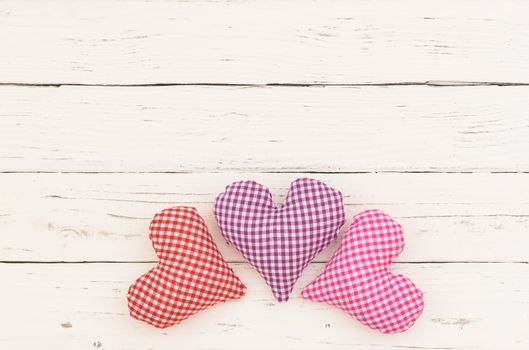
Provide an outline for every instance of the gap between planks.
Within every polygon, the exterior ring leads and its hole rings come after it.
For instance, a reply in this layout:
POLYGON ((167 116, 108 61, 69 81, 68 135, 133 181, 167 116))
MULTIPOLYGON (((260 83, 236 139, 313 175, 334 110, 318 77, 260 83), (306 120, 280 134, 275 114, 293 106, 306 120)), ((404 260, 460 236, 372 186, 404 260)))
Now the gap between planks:
MULTIPOLYGON (((57 264, 154 264, 159 262, 155 260, 150 261, 0 261, 0 264, 50 264, 48 265, 57 264)), ((529 264, 529 261, 408 261, 406 262, 393 262, 392 265, 408 265, 415 264, 413 265, 426 264, 529 264)), ((234 261, 225 261, 229 264, 249 264, 248 262, 241 260, 234 261)), ((328 261, 312 261, 308 264, 328 264, 328 261)))
POLYGON ((242 173, 250 171, 256 174, 302 174, 341 175, 378 174, 529 174, 529 171, 497 171, 493 170, 487 171, 443 171, 441 170, 437 171, 433 170, 401 171, 396 170, 366 171, 293 171, 289 170, 285 171, 254 171, 243 169, 229 169, 227 170, 221 170, 217 171, 213 170, 191 171, 58 171, 36 170, 26 171, 20 170, 10 170, 0 171, 0 174, 84 174, 88 175, 109 174, 210 174, 223 174, 233 172, 242 173))
POLYGON ((368 87, 417 86, 440 87, 458 87, 481 86, 529 86, 529 82, 504 82, 482 81, 437 80, 431 80, 422 82, 391 82, 369 83, 337 83, 321 82, 299 83, 280 82, 260 83, 221 83, 211 82, 207 83, 193 82, 154 83, 123 84, 87 83, 31 83, 9 82, 1 82, 0 86, 40 87, 50 87, 57 88, 65 86, 96 87, 146 87, 197 86, 220 87, 321 87, 368 87))

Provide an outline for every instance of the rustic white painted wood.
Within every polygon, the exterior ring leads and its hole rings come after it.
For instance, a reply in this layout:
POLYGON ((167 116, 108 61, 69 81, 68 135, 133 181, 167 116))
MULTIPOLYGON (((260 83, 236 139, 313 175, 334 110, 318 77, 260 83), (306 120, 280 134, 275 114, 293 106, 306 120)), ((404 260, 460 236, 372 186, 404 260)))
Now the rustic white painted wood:
POLYGON ((529 346, 529 147, 528 86, 431 87, 465 85, 469 82, 529 84, 529 4, 523 0, 333 1, 99 1, 81 2, 0 0, 0 300, 0 350, 56 349, 159 350, 180 348, 185 350, 402 349, 526 350, 529 346), (384 335, 368 329, 343 313, 322 304, 299 300, 299 290, 320 272, 340 241, 336 241, 305 270, 289 303, 277 304, 262 279, 220 236, 212 215, 213 198, 232 180, 253 178, 271 187, 276 203, 282 202, 291 181, 300 175, 320 178, 343 192, 349 221, 359 210, 376 207, 388 212, 406 227, 406 248, 392 269, 411 277, 425 292, 426 310, 415 326, 404 334, 384 335), (214 307, 171 329, 157 330, 128 317, 125 296, 129 284, 156 261, 147 237, 148 220, 157 210, 176 205, 195 205, 205 218, 221 250, 249 289, 244 299, 214 307))
POLYGON ((446 349, 471 350, 496 349, 524 350, 528 348, 529 299, 528 264, 397 264, 393 270, 411 277, 424 290, 426 303, 424 314, 406 334, 384 335, 363 326, 343 312, 322 304, 301 300, 299 296, 300 289, 322 270, 324 264, 311 264, 298 282, 290 302, 278 304, 274 300, 268 287, 247 264, 232 264, 235 271, 248 286, 247 295, 242 299, 213 307, 172 328, 159 330, 129 318, 126 302, 126 290, 132 281, 150 268, 153 264, 134 264, 4 265, 0 266, 0 275, 10 283, 0 290, 3 323, 0 344, 1 349, 19 350, 36 349, 122 349, 134 350, 163 349, 286 349, 446 349))
POLYGON ((2 2, 0 10, 0 82, 37 83, 139 84, 152 83, 367 83, 447 80, 529 82, 529 24, 527 17, 529 6, 524 0, 498 0, 494 1, 462 0, 399 1, 398 6, 391 0, 365 1, 195 1, 185 2, 147 1, 31 2, 11 0, 2 2))
MULTIPOLYGON (((368 208, 379 208, 391 214, 405 226, 407 246, 399 261, 417 262, 444 261, 529 261, 529 174, 254 174, 207 174, 0 174, 0 197, 4 203, 0 215, 0 232, 4 232, 0 241, 1 260, 56 261, 143 261, 156 260, 148 235, 148 224, 153 214, 164 208, 179 205, 195 205, 204 218, 226 258, 231 261, 243 261, 243 257, 222 239, 212 212, 214 198, 231 182, 243 179, 254 179, 270 187, 277 203, 282 202, 292 181, 299 176, 317 177, 343 192, 349 222, 356 213, 368 208)), ((338 240, 317 257, 317 261, 326 261, 339 244, 338 240)))
POLYGON ((469 87, 453 88, 405 87, 322 88, 278 87, 271 88, 195 87, 123 88, 80 87, 45 88, 0 87, 0 171, 133 171, 151 172, 162 171, 185 172, 220 171, 340 171, 529 171, 529 119, 527 111, 529 87, 469 87))

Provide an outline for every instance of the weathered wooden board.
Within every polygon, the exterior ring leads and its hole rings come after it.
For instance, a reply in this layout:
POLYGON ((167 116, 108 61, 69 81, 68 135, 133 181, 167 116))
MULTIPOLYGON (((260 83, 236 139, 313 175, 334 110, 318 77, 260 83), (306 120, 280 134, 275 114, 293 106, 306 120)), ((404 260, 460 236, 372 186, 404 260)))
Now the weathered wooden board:
POLYGON ((522 0, 489 1, 465 0, 289 1, 106 1, 74 2, 0 1, 0 275, 3 282, 0 291, 0 349, 186 350, 391 349, 525 350, 529 348, 529 151, 528 86, 435 88, 429 87, 479 81, 498 85, 529 84, 529 4, 522 0), (407 247, 392 269, 411 277, 425 291, 426 310, 416 325, 404 334, 386 336, 368 329, 336 309, 299 299, 299 290, 320 272, 339 243, 338 239, 307 268, 288 303, 276 304, 262 278, 221 238, 212 213, 213 198, 231 181, 253 178, 271 187, 276 203, 282 202, 291 181, 300 176, 316 177, 343 191, 349 222, 361 209, 381 208, 405 226, 407 247), (175 327, 160 331, 129 318, 125 298, 128 285, 156 261, 147 237, 148 220, 157 210, 176 205, 195 205, 206 220, 219 247, 249 289, 246 298, 212 308, 175 327), (14 85, 47 85, 45 89, 14 85), (188 86, 236 84, 240 86, 188 86))
POLYGON ((294 87, 258 88, 194 87, 126 88, 78 87, 48 88, 0 87, 0 171, 100 171, 151 172, 162 171, 185 172, 218 171, 313 171, 336 172, 391 171, 529 171, 529 118, 526 111, 529 98, 529 87, 468 87, 441 89, 425 87, 304 88, 294 87))
POLYGON ((298 282, 290 302, 277 304, 268 288, 248 264, 232 264, 235 271, 248 286, 247 295, 242 299, 213 307, 172 328, 159 330, 129 318, 126 302, 126 290, 132 281, 150 268, 153 264, 0 264, 0 276, 10 284, 0 288, 3 320, 0 335, 0 348, 9 350, 46 349, 126 349, 130 350, 165 349, 281 349, 396 349, 446 349, 471 350, 496 349, 524 350, 529 347, 527 335, 529 320, 529 264, 396 264, 393 271, 410 276, 425 293, 426 309, 416 324, 406 334, 384 335, 369 329, 344 313, 323 304, 306 301, 299 299, 300 289, 322 270, 324 264, 311 264, 298 282))
POLYGON ((529 82, 529 23, 526 17, 529 9, 526 0, 485 1, 461 0, 400 1, 397 7, 392 0, 366 1, 192 1, 188 2, 148 1, 124 2, 120 1, 58 2, 31 2, 11 0, 2 2, 0 10, 0 82, 46 83, 131 84, 160 83, 350 83, 421 82, 432 80, 452 80, 529 82))
MULTIPOLYGON (((0 197, 2 201, 0 216, 0 260, 53 261, 143 261, 156 260, 148 239, 148 224, 151 217, 162 208, 180 205, 196 206, 205 219, 226 258, 231 261, 241 261, 242 257, 232 248, 227 246, 219 232, 212 213, 214 198, 233 180, 254 179, 270 187, 277 203, 284 199, 291 181, 302 176, 317 177, 343 192, 348 221, 357 213, 366 208, 379 208, 394 216, 405 227, 407 247, 399 260, 408 262, 451 261, 529 261, 529 174, 266 174, 226 174, 211 173, 207 174, 0 174, 0 197)), ((326 261, 338 245, 338 240, 318 257, 318 261, 326 261)))

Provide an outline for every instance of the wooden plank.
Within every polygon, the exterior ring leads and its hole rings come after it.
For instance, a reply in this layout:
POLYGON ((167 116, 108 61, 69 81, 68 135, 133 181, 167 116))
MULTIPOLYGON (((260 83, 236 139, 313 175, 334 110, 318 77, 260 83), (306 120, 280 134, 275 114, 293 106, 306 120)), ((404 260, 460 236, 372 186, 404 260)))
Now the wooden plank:
POLYGON ((132 281, 150 268, 152 264, 1 264, 0 270, 3 280, 9 281, 9 285, 0 289, 0 296, 3 301, 2 314, 7 322, 3 322, 0 343, 2 349, 23 350, 40 348, 75 349, 114 349, 145 350, 155 348, 160 350, 177 348, 188 349, 334 349, 450 349, 473 350, 496 349, 525 350, 529 345, 528 323, 529 319, 529 284, 527 279, 529 264, 397 264, 393 270, 411 277, 424 292, 426 304, 424 312, 416 324, 406 333, 386 336, 369 329, 344 313, 323 304, 306 301, 299 299, 300 289, 322 270, 324 264, 311 264, 300 279, 289 302, 278 304, 265 284, 248 264, 233 264, 234 270, 248 286, 247 295, 242 299, 213 307, 172 328, 158 330, 129 317, 126 302, 126 290, 132 281))
POLYGON ((529 89, 522 87, 463 87, 456 89, 434 89, 427 87, 302 88, 296 87, 262 88, 188 87, 137 88, 66 87, 57 88, 0 87, 2 102, 0 109, 0 171, 138 171, 145 172, 168 171, 186 172, 217 171, 315 171, 322 172, 402 171, 529 171, 528 143, 529 123, 526 112, 529 89))
MULTIPOLYGON (((366 208, 378 208, 387 212, 405 226, 407 247, 398 261, 410 262, 453 261, 529 261, 529 174, 298 174, 212 173, 207 174, 0 174, 0 196, 2 203, 0 214, 0 232, 4 233, 0 242, 0 260, 21 261, 147 261, 156 260, 148 239, 148 224, 153 214, 164 208, 179 205, 196 206, 206 221, 224 256, 231 261, 243 261, 241 255, 225 243, 218 230, 212 211, 214 199, 231 182, 243 179, 254 179, 270 187, 276 202, 281 203, 292 180, 302 176, 317 177, 343 192, 348 220, 343 232, 355 214, 366 208)), ((317 257, 317 261, 326 261, 338 245, 338 240, 317 257)))
POLYGON ((0 17, 2 28, 0 35, 0 82, 44 83, 127 84, 162 83, 319 83, 371 83, 446 80, 529 82, 529 23, 526 19, 527 5, 523 0, 494 1, 460 0, 400 1, 398 7, 390 0, 368 1, 320 1, 302 2, 208 1, 178 2, 156 1, 104 1, 104 12, 100 2, 24 2, 12 0, 2 2, 0 17))

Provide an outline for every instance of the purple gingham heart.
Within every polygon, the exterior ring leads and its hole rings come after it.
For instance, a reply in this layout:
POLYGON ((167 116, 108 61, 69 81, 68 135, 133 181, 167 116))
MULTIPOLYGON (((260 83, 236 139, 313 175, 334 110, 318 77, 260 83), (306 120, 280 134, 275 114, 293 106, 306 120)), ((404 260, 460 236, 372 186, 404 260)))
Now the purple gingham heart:
POLYGON ((308 263, 336 237, 345 220, 345 216, 342 196, 340 192, 315 179, 301 178, 293 182, 283 205, 279 208, 274 205, 269 189, 254 181, 240 181, 227 186, 225 191, 217 197, 214 209, 218 224, 225 239, 236 247, 256 270, 260 273, 271 288, 277 301, 287 301, 295 283, 308 263))

